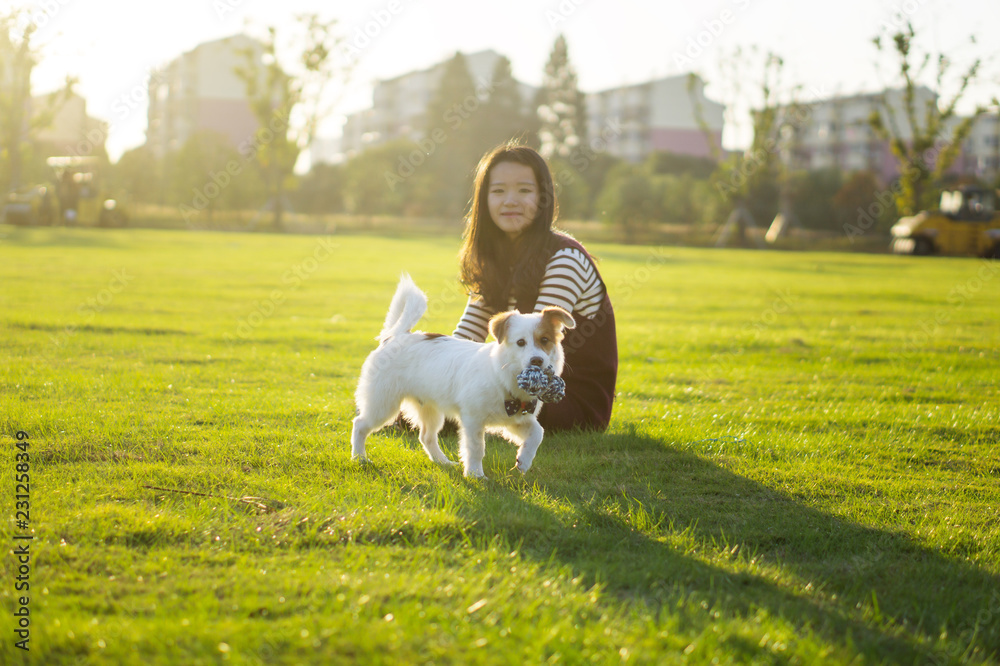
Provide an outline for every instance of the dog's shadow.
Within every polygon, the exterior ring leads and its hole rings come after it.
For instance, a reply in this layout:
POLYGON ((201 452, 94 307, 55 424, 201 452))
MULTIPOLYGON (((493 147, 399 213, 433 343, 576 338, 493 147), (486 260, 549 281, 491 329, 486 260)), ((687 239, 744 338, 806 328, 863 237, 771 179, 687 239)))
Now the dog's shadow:
MULTIPOLYGON (((946 626, 950 636, 963 635, 968 649, 996 658, 1000 649, 1000 577, 921 545, 905 534, 865 526, 806 505, 782 491, 762 485, 656 439, 634 433, 604 434, 568 433, 547 437, 541 454, 526 477, 505 470, 511 456, 494 444, 487 444, 487 471, 493 482, 466 481, 473 492, 455 510, 487 540, 497 534, 538 562, 563 561, 590 584, 600 584, 606 593, 657 609, 676 606, 683 599, 699 597, 713 610, 733 617, 752 618, 760 609, 796 628, 806 628, 842 649, 918 664, 942 658, 930 648, 946 626), (531 497, 539 492, 572 509, 558 515, 531 497), (588 449, 584 460, 592 459, 592 469, 581 469, 581 449, 588 449), (711 563, 721 556, 734 560, 732 568, 711 563), (795 583, 778 585, 774 581, 775 570, 795 583), (862 621, 858 608, 867 609, 877 620, 862 621)), ((703 612, 706 625, 713 622, 710 611, 703 612)), ((737 652, 748 646, 730 645, 737 652)))

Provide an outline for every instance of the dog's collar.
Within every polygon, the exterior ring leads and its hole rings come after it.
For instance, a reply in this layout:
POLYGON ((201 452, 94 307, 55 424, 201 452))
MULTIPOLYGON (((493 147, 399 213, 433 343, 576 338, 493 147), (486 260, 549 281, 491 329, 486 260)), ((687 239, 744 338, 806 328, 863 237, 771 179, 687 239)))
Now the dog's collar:
POLYGON ((537 405, 537 400, 532 400, 528 402, 523 401, 516 398, 512 398, 505 401, 504 406, 508 416, 514 416, 519 414, 524 415, 533 413, 537 405))

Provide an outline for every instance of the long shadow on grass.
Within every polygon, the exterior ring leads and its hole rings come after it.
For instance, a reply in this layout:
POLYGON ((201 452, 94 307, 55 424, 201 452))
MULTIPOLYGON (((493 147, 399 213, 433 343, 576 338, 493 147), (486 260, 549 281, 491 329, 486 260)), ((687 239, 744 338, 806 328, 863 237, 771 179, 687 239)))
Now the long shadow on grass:
POLYGON ((698 598, 725 615, 751 618, 760 608, 796 627, 806 627, 832 644, 877 658, 918 664, 959 657, 967 647, 996 658, 1000 648, 1000 578, 919 545, 906 535, 859 525, 802 504, 794 498, 645 436, 611 434, 598 437, 575 435, 549 438, 535 474, 539 491, 572 507, 572 515, 558 515, 529 500, 524 487, 492 483, 458 510, 487 537, 502 536, 530 556, 546 562, 555 557, 620 599, 642 603, 655 610, 675 607, 681 599, 698 598), (731 556, 732 568, 684 553, 684 542, 714 557, 731 556), (956 654, 934 654, 929 647, 946 628, 956 654), (773 581, 776 570, 784 582, 780 586, 773 581))

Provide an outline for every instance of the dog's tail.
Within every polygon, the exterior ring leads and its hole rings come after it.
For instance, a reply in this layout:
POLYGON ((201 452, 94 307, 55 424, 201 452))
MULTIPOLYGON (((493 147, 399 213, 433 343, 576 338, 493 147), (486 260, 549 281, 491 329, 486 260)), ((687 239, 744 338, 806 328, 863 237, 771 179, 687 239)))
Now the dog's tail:
POLYGON ((425 295, 416 285, 407 273, 403 273, 394 295, 381 332, 377 339, 382 342, 396 335, 410 331, 425 314, 427 307, 427 299, 425 295))

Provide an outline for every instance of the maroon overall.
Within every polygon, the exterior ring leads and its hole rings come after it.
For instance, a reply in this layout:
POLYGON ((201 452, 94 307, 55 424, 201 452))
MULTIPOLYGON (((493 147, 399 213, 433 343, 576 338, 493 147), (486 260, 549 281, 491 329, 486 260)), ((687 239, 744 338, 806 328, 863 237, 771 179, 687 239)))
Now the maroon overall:
MULTIPOLYGON (((561 376, 566 384, 566 396, 558 403, 544 404, 538 416, 539 422, 547 432, 577 428, 602 431, 608 427, 612 410, 618 366, 618 356, 614 313, 606 284, 598 271, 598 276, 605 287, 605 294, 599 310, 591 320, 572 312, 577 327, 567 331, 562 344, 565 355, 565 365, 561 376)), ((593 260, 582 245, 576 240, 562 234, 555 234, 556 242, 552 253, 568 248, 577 249, 593 260)), ((517 302, 517 309, 524 314, 533 313, 535 303, 517 302)))

